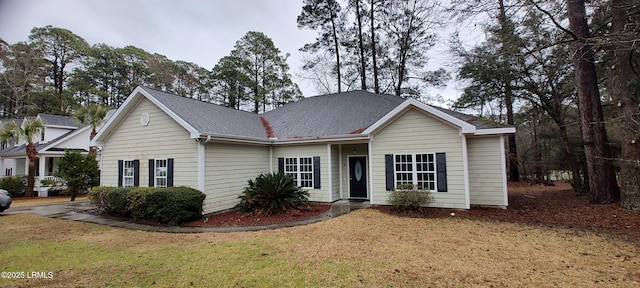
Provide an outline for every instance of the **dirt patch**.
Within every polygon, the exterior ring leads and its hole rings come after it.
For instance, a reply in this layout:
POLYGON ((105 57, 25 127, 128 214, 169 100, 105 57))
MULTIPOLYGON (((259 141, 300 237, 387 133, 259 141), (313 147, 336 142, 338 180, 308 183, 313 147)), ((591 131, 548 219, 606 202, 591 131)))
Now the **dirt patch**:
MULTIPOLYGON (((469 210, 459 210, 432 208, 422 209, 417 213, 407 216, 432 218, 437 217, 451 217, 452 211, 458 217, 477 219, 482 219, 557 227, 581 229, 614 234, 630 237, 634 240, 640 241, 640 211, 632 211, 620 208, 619 203, 615 203, 600 205, 590 205, 588 196, 576 196, 568 183, 562 182, 556 182, 554 186, 540 185, 531 185, 523 183, 509 183, 509 204, 508 209, 502 209, 479 207, 473 207, 469 210)), ((390 211, 387 205, 375 208, 388 213, 398 214, 390 211)))
POLYGON ((299 221, 315 216, 328 211, 332 207, 328 204, 312 204, 309 210, 302 210, 298 212, 264 216, 266 215, 256 216, 238 211, 229 211, 204 215, 202 219, 183 224, 182 226, 258 226, 299 221))

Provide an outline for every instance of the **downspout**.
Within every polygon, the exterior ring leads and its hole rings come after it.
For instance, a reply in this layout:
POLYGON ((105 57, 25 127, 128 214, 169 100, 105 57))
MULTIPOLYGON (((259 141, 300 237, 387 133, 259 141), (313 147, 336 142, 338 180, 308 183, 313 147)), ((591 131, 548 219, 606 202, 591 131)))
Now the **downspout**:
POLYGON ((207 135, 206 139, 203 141, 200 139, 198 139, 198 156, 197 154, 198 160, 198 190, 206 194, 205 189, 205 173, 206 155, 205 144, 211 141, 211 135, 207 135))
POLYGON ((269 165, 270 173, 272 173, 274 172, 273 165, 273 145, 270 145, 269 148, 269 165))

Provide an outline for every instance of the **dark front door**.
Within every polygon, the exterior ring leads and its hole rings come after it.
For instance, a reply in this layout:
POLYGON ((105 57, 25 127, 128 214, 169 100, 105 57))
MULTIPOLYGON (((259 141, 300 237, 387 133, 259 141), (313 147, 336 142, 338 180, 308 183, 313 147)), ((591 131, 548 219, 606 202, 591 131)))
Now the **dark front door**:
POLYGON ((367 198, 366 163, 366 157, 349 157, 350 196, 350 198, 367 198))

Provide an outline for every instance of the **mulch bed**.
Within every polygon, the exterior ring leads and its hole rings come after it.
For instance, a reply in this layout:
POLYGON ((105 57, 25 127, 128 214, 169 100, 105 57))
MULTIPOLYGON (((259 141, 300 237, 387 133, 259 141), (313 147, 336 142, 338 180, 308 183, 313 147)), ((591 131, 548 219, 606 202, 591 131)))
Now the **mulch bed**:
POLYGON ((301 210, 300 212, 285 214, 268 215, 268 216, 263 215, 257 216, 238 211, 229 211, 204 215, 202 219, 182 224, 181 226, 259 226, 298 221, 312 217, 328 211, 332 207, 328 204, 310 204, 310 210, 301 210))
MULTIPOLYGON (((473 219, 481 219, 566 228, 588 230, 624 236, 636 241, 640 240, 640 211, 633 211, 620 208, 620 203, 597 205, 590 205, 588 195, 578 196, 574 193, 569 184, 562 182, 557 182, 555 186, 533 185, 523 183, 509 183, 509 204, 508 209, 473 207, 469 210, 461 210, 430 208, 422 209, 418 212, 406 216, 431 218, 440 217, 452 217, 451 212, 455 213, 455 217, 461 217, 473 219)), ((380 206, 375 208, 393 214, 400 214, 393 211, 387 206, 380 206)))

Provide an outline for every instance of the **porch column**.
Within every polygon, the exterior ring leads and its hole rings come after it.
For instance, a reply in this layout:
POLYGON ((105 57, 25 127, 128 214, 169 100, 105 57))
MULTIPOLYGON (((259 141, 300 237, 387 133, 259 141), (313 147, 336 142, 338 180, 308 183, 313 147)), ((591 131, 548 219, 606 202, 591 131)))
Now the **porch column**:
POLYGON ((29 162, 30 162, 28 157, 25 157, 25 162, 23 163, 25 163, 23 171, 22 170, 23 175, 28 175, 29 169, 29 162))
MULTIPOLYGON (((46 159, 47 157, 40 155, 39 157, 38 155, 39 161, 39 165, 38 169, 39 169, 38 173, 40 178, 38 179, 44 179, 46 169, 45 168, 47 161, 46 163, 46 159)), ((39 185, 40 184, 36 185, 39 186, 39 185)))
POLYGON ((343 168, 343 159, 342 148, 343 144, 338 144, 339 152, 338 150, 339 156, 339 175, 340 185, 339 183, 340 198, 343 199, 345 198, 343 192, 343 168))
POLYGON ((331 144, 327 144, 327 157, 328 155, 327 166, 328 182, 329 202, 333 202, 334 201, 333 196, 333 192, 332 177, 333 179, 332 170, 332 157, 331 144))

